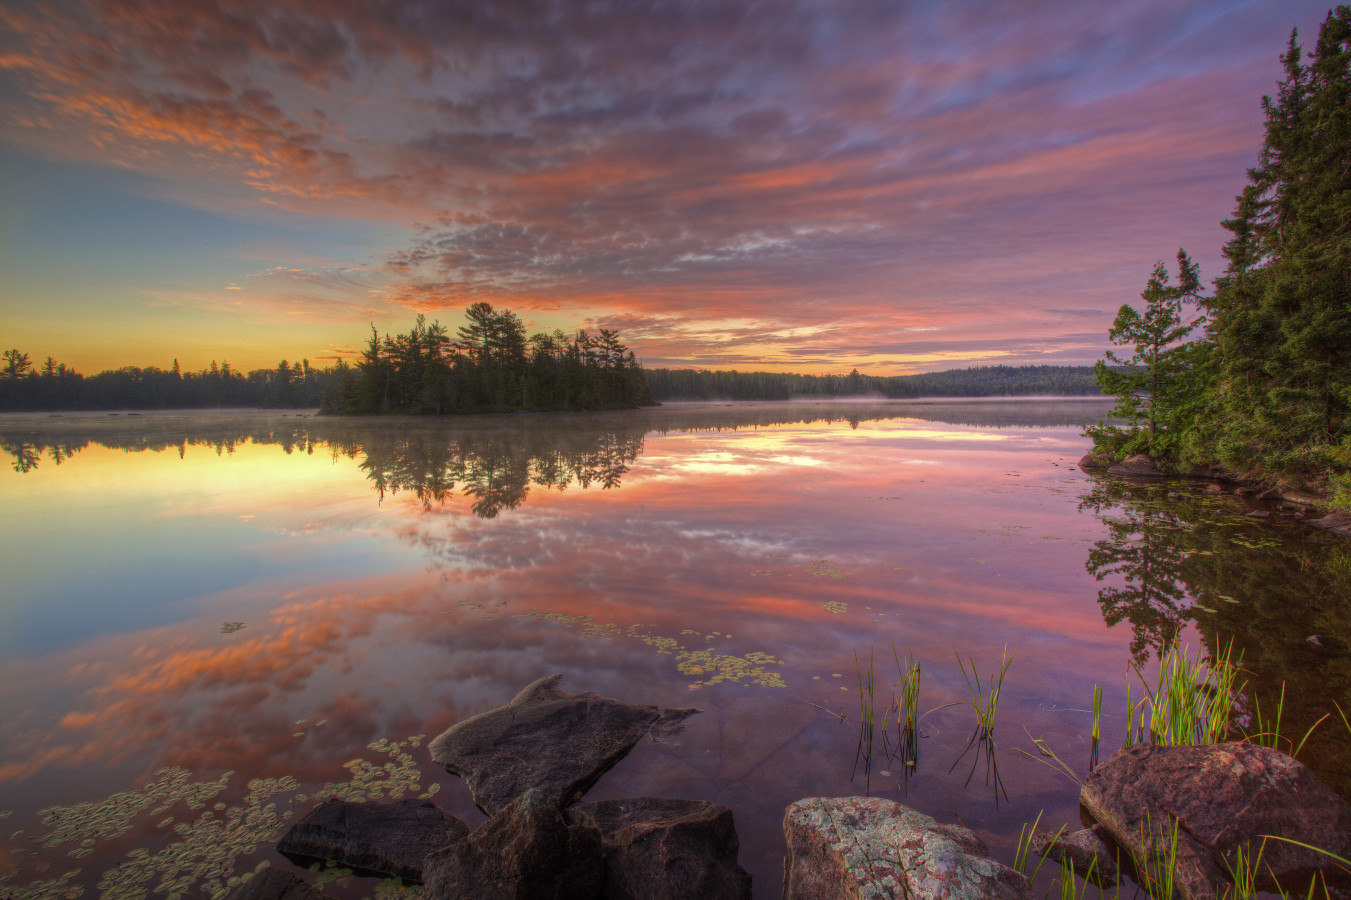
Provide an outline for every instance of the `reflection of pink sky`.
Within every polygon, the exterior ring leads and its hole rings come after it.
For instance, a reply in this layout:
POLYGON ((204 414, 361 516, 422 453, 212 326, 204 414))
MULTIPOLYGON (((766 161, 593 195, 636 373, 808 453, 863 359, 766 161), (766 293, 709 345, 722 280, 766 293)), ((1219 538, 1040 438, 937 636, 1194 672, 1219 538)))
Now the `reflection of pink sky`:
MULTIPOLYGON (((595 796, 669 792, 715 798, 736 807, 746 854, 771 854, 783 805, 801 795, 847 792, 855 735, 809 703, 833 710, 855 704, 853 651, 878 650, 880 671, 891 672, 891 643, 924 663, 923 708, 966 700, 953 650, 989 671, 1005 645, 1016 653, 1000 715, 1006 783, 1013 803, 1071 811, 1073 790, 1011 751, 1032 736, 1058 735, 1057 752, 1082 753, 1083 715, 1094 680, 1120 687, 1128 634, 1104 630, 1091 577, 1083 569, 1085 545, 1102 527, 1073 509, 1086 479, 1068 464, 1082 442, 1059 431, 988 430, 896 420, 883 423, 784 426, 749 432, 648 435, 644 451, 616 490, 532 491, 519 507, 486 521, 471 516, 463 496, 427 511, 405 494, 377 501, 353 462, 323 456, 276 458, 259 448, 256 462, 298 473, 294 491, 277 479, 261 491, 213 491, 209 514, 233 521, 244 515, 290 555, 324 541, 394 543, 416 567, 337 579, 303 569, 192 601, 202 611, 179 623, 98 638, 58 654, 0 662, 0 711, 19 726, 0 738, 0 782, 39 807, 66 773, 182 766, 204 774, 230 769, 253 777, 296 774, 314 782, 341 777, 340 765, 377 737, 437 732, 459 718, 499 705, 535 677, 561 670, 571 691, 590 689, 625 700, 705 708, 677 745, 641 748, 602 783, 595 796), (632 626, 695 650, 774 654, 787 687, 704 686, 627 631, 632 626), (532 608, 619 625, 619 635, 584 639, 581 626, 519 616, 532 608), (310 470, 323 469, 323 502, 310 489, 310 470), (244 630, 220 635, 219 621, 245 619, 244 630), (848 606, 842 615, 825 610, 831 600, 848 606)), ((957 790, 943 773, 967 740, 970 710, 959 706, 933 714, 926 763, 910 794, 947 821, 957 814, 1002 846, 1006 836, 986 790, 957 790)), ((173 453, 132 457, 147 473, 181 464, 173 453)), ((154 514, 191 521, 198 513, 175 507, 154 514)))

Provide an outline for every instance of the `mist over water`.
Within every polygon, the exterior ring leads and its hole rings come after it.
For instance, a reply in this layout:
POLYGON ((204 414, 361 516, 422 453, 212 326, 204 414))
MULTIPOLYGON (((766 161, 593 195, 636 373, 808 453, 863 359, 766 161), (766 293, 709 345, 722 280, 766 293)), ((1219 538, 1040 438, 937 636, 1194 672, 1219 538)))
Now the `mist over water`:
MULTIPOLYGON (((628 702, 702 708, 676 740, 640 743, 587 797, 657 796, 707 799, 732 807, 757 898, 780 895, 783 808, 801 797, 874 793, 972 828, 1005 863, 1023 823, 1078 827, 1077 785, 1029 754, 1040 739, 1082 776, 1089 766, 1092 685, 1104 682, 1103 758, 1124 742, 1125 689, 1172 638, 1194 648, 1233 638, 1264 708, 1286 680, 1289 733, 1300 734, 1336 701, 1351 711, 1351 661, 1310 648, 1310 633, 1350 643, 1351 560, 1345 545, 1289 518, 1245 519, 1246 501, 1203 496, 1203 482, 1128 485, 1082 472, 1080 424, 1106 412, 1103 401, 675 404, 636 412, 428 419, 341 419, 240 412, 0 417, 1 472, 0 719, 0 869, 3 889, 49 879, 60 891, 137 877, 152 892, 170 864, 136 861, 205 834, 186 785, 220 784, 202 808, 225 820, 234 809, 305 813, 319 791, 428 793, 473 825, 483 820, 462 784, 428 762, 424 741, 388 747, 507 702, 524 684, 557 671, 569 691, 591 690, 628 702), (62 838, 49 811, 173 781, 182 782, 86 846, 62 838), (918 752, 907 765, 893 723, 884 737, 881 712, 907 652, 922 663, 918 752), (1011 653, 992 742, 970 742, 975 719, 957 655, 985 678, 1011 653), (872 653, 878 709, 872 743, 860 739, 859 679, 872 653), (376 776, 344 764, 359 757, 389 767, 376 776)), ((1325 724, 1301 756, 1345 797, 1351 789, 1347 740, 1325 724)), ((249 872, 263 859, 286 867, 263 828, 220 851, 201 872, 249 872)))

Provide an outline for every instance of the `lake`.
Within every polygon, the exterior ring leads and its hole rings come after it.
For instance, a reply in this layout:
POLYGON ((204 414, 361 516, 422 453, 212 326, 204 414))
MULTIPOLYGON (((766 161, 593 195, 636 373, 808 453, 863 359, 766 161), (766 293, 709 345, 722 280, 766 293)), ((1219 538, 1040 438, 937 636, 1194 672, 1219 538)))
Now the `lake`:
MULTIPOLYGON (((209 896, 261 863, 291 866, 272 849, 280 830, 326 795, 366 799, 428 795, 473 826, 484 820, 463 784, 428 761, 425 742, 456 721, 504 704, 530 681, 562 672, 562 687, 632 702, 703 709, 675 740, 640 743, 587 797, 660 796, 710 800, 732 808, 757 899, 781 894, 784 807, 798 798, 872 793, 971 828, 1007 863, 1024 823, 1079 828, 1078 785, 1037 750, 1038 740, 1080 777, 1090 768, 1093 685, 1103 683, 1101 759, 1124 744, 1127 685, 1137 701, 1164 645, 1175 639, 1194 653, 1231 640, 1247 671, 1240 712, 1273 711, 1286 684, 1281 732, 1298 737, 1337 703, 1351 711, 1351 549, 1342 541, 1246 498, 1206 495, 1203 480, 1134 485, 1079 470, 1080 424, 1107 411, 1103 401, 680 404, 633 412, 456 418, 335 420, 291 412, 219 411, 1 416, 0 532, 0 897, 184 891, 209 896), (907 746, 882 711, 910 657, 920 664, 918 740, 907 746), (984 688, 1007 660, 992 741, 973 740, 972 668, 984 688), (861 721, 860 683, 872 671, 876 712, 870 741, 861 721), (1259 505, 1273 512, 1267 521, 1244 516, 1259 505)), ((1345 797, 1351 796, 1351 746, 1341 721, 1324 721, 1299 756, 1345 797)), ((328 884, 334 896, 370 896, 377 881, 328 884)))

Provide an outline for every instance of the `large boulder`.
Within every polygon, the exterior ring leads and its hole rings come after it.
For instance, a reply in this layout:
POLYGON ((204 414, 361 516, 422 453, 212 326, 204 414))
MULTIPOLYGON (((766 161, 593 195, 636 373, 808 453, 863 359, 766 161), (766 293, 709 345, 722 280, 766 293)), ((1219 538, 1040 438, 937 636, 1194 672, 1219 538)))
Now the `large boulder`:
POLYGON ((385 803, 359 803, 330 799, 318 806, 289 829, 277 845, 278 851, 304 866, 312 860, 333 860, 360 873, 397 877, 409 882, 421 883, 425 855, 461 840, 470 830, 459 818, 437 808, 429 799, 408 799, 385 803))
POLYGON ((1262 871, 1291 888, 1300 888, 1292 879, 1308 870, 1324 868, 1331 863, 1326 856, 1284 841, 1263 839, 1263 835, 1282 837, 1351 858, 1351 806, 1314 778, 1305 766, 1277 750, 1246 743, 1226 743, 1206 746, 1137 745, 1120 751, 1090 774, 1081 788, 1081 805, 1137 860, 1164 854, 1177 821, 1177 891, 1182 897, 1195 900, 1221 897, 1240 846, 1249 858, 1261 848, 1262 871))
POLYGON ((1166 473, 1160 470, 1152 459, 1147 454, 1132 454, 1116 464, 1109 467, 1107 471, 1112 475, 1130 477, 1143 477, 1147 478, 1164 477, 1166 473))
POLYGON ((644 736, 662 737, 679 730, 685 720, 699 709, 669 709, 661 712, 656 706, 627 704, 588 691, 573 695, 559 686, 562 675, 556 674, 539 679, 522 690, 509 704, 457 723, 433 740, 429 748, 433 760, 466 780, 479 807, 492 816, 525 791, 533 788, 562 799, 565 805, 581 797, 644 736))
POLYGON ((604 847, 600 830, 590 825, 568 825, 560 812, 557 799, 532 789, 526 792, 461 841, 427 856, 424 869, 426 894, 430 900, 600 900, 605 877, 604 847))
POLYGON ((605 839, 606 873, 604 897, 608 900, 750 900, 751 876, 737 864, 739 842, 730 808, 708 802, 660 798, 637 798, 633 799, 578 803, 564 810, 568 823, 590 825, 599 829, 605 839))
POLYGON ((972 832, 958 825, 939 825, 934 819, 898 803, 880 798, 851 797, 843 798, 809 798, 792 803, 785 813, 784 828, 788 846, 785 862, 784 900, 886 900, 893 898, 998 898, 1032 900, 1031 888, 1023 875, 988 858, 988 849, 972 832))

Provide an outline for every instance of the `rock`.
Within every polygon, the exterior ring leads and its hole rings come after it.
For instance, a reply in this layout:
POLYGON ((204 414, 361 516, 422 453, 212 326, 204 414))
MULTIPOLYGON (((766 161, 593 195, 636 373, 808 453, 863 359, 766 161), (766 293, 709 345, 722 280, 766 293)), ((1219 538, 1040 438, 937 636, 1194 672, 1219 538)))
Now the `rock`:
POLYGON ((1135 498, 1132 491, 1126 491, 1122 493, 1122 498, 1126 500, 1131 500, 1135 498))
POLYGON ((318 806, 289 829, 278 844, 278 851, 304 866, 314 859, 336 861, 356 871, 400 878, 407 882, 421 883, 423 862, 427 854, 456 842, 469 833, 469 827, 458 818, 437 808, 430 800, 408 799, 385 803, 354 803, 331 798, 318 806))
POLYGON ((1309 525, 1346 537, 1351 537, 1351 513, 1338 511, 1321 518, 1307 520, 1309 525))
POLYGON ((788 846, 785 862, 784 900, 883 900, 908 897, 958 898, 1015 898, 1031 900, 1031 888, 1023 875, 988 858, 988 850, 972 832, 958 825, 939 825, 934 819, 895 802, 879 798, 851 797, 843 798, 808 798, 789 805, 783 823, 788 846))
POLYGON ((1266 510, 1252 510, 1245 514, 1245 517, 1257 519, 1266 519, 1270 517, 1270 512, 1266 510))
POLYGON ((675 733, 697 709, 670 709, 660 712, 656 706, 625 704, 589 691, 573 695, 560 687, 561 674, 544 677, 524 688, 509 704, 455 724, 433 740, 429 747, 433 761, 465 779, 479 807, 491 816, 532 787, 570 803, 584 794, 644 736, 663 737, 675 733))
POLYGON ((1224 494, 1224 490, 1223 486, 1217 483, 1211 483, 1206 488, 1205 493, 1212 495, 1220 495, 1224 494))
POLYGON ((1255 489, 1248 486, 1240 486, 1235 488, 1234 493, 1235 495, 1244 497, 1251 496, 1255 493, 1255 489))
MULTIPOLYGON (((1255 853, 1262 844, 1262 835, 1275 835, 1308 844, 1345 857, 1351 856, 1351 806, 1314 778, 1305 766, 1277 750, 1246 743, 1228 743, 1205 746, 1176 746, 1138 745, 1118 752, 1087 776, 1079 797, 1087 812, 1137 859, 1164 852, 1173 819, 1178 820, 1177 881, 1179 894, 1189 900, 1221 897, 1228 882, 1227 867, 1238 847, 1247 845, 1246 853, 1255 853)), ((1331 864, 1326 856, 1283 841, 1268 840, 1262 853, 1262 868, 1279 881, 1303 870, 1318 869, 1331 864)))
POLYGON ((431 900, 600 900, 606 878, 604 848, 600 830, 590 825, 567 825, 561 813, 556 799, 531 788, 462 840, 427 857, 424 868, 426 895, 431 900))
POLYGON ((1120 476, 1137 477, 1164 477, 1165 473, 1158 469, 1154 462, 1147 454, 1132 454, 1108 469, 1109 474, 1120 476))
POLYGON ((1166 498, 1168 501, 1177 502, 1183 499, 1182 495, 1179 492, 1171 491, 1167 493, 1166 498))
POLYGON ((1113 455, 1107 452, 1098 450, 1092 450, 1079 459, 1077 464, 1082 468, 1087 469, 1101 469, 1110 467, 1114 463, 1114 459, 1113 455))
POLYGON ((1280 494, 1280 490, 1276 487, 1272 487, 1258 493, 1254 498, 1257 501, 1279 498, 1280 494))
POLYGON ((1032 838, 1031 849, 1033 853, 1058 863, 1066 859, 1081 876, 1088 877, 1091 870, 1093 881, 1111 885, 1119 880, 1121 868, 1118 863, 1119 848, 1102 825, 1096 825, 1091 828, 1079 830, 1059 837, 1045 832, 1039 832, 1032 838))
POLYGON ((325 900, 325 896, 297 875, 272 867, 268 867, 240 884, 238 888, 229 895, 230 900, 325 900))
POLYGON ((702 900, 748 900, 751 896, 751 876, 737 864, 739 845, 731 809, 708 802, 657 798, 576 803, 565 811, 566 822, 593 826, 599 829, 605 841, 606 875, 604 897, 608 900, 680 900, 693 897, 702 900))

